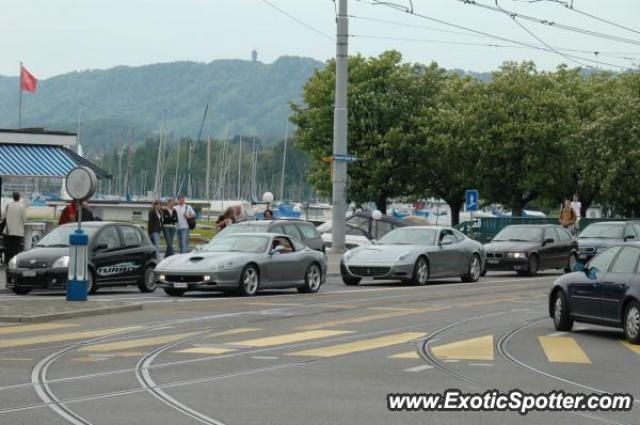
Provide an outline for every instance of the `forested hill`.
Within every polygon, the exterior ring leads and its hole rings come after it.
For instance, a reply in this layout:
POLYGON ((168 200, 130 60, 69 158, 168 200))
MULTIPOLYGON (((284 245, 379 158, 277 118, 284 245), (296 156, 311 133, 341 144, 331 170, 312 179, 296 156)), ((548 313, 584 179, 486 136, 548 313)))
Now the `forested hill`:
MULTIPOLYGON (((264 139, 283 137, 290 101, 299 101, 304 83, 323 63, 313 59, 297 57, 283 57, 271 64, 239 60, 217 60, 210 63, 180 62, 157 64, 135 67, 121 66, 105 70, 94 70, 68 73, 40 81, 37 94, 23 93, 23 127, 45 127, 52 130, 76 131, 79 108, 82 103, 82 138, 87 150, 96 153, 106 153, 120 139, 128 136, 129 125, 133 127, 134 139, 139 141, 159 131, 162 120, 163 110, 167 111, 166 130, 170 137, 196 137, 204 111, 205 105, 209 103, 209 116, 202 136, 224 137, 228 129, 230 134, 257 134, 264 139)), ((0 77, 0 127, 17 127, 18 77, 0 77)))

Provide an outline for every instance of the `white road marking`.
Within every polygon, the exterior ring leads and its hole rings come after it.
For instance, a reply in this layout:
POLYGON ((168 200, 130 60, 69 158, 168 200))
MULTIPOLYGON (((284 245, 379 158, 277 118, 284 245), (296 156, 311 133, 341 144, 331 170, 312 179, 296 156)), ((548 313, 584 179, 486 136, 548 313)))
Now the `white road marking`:
POLYGON ((448 359, 446 360, 444 360, 444 362, 449 363, 457 363, 461 360, 448 359))
POLYGON ((278 360, 279 358, 280 357, 272 356, 251 356, 252 359, 259 360, 278 360))
POLYGON ((494 366, 493 364, 489 363, 469 363, 469 366, 480 367, 489 367, 494 366))
POLYGON ((547 336, 554 337, 564 336, 568 334, 568 332, 560 331, 558 332, 556 332, 548 334, 547 336))
POLYGON ((422 365, 414 367, 405 369, 403 370, 406 372, 420 372, 426 370, 432 369, 434 367, 431 365, 422 365))

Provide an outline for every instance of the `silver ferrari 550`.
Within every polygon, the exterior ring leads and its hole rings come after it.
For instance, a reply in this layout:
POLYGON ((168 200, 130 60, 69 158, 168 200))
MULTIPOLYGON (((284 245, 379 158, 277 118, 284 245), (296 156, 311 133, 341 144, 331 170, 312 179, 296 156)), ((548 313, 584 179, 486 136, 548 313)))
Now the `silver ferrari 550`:
POLYGON ((473 282, 478 280, 485 265, 485 253, 483 245, 452 228, 433 226, 414 226, 395 229, 388 233, 372 246, 359 247, 346 252, 341 260, 341 273, 343 282, 348 285, 358 285, 362 278, 409 281, 418 285, 425 285, 430 278, 461 277, 464 282, 473 282))
POLYGON ((156 281, 169 296, 181 296, 187 291, 202 290, 234 290, 245 296, 255 295, 259 289, 295 288, 304 293, 315 293, 326 280, 326 261, 323 253, 308 248, 300 242, 285 235, 269 233, 254 233, 246 234, 238 233, 215 238, 200 250, 193 253, 170 256, 157 265, 154 272, 156 281))

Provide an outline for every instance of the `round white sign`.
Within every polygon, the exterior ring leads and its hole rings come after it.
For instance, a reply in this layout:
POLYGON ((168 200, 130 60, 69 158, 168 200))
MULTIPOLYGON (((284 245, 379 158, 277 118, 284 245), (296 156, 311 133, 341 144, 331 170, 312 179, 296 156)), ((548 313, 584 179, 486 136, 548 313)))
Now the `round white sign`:
POLYGON ((94 171, 87 167, 81 166, 73 169, 69 172, 66 178, 66 192, 75 200, 84 200, 90 198, 95 193, 97 184, 97 178, 94 171))

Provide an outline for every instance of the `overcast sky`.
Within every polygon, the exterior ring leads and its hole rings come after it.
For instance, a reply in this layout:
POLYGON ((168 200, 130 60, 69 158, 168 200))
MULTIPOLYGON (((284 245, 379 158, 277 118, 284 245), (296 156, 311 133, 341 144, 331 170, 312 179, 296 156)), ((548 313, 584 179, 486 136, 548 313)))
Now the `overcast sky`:
MULTIPOLYGON (((299 55, 324 60, 334 55, 335 13, 333 0, 2 0, 0 15, 0 75, 18 75, 20 61, 40 79, 71 71, 184 60, 204 62, 231 58, 250 59, 251 49, 258 49, 260 62, 270 63, 282 55, 299 55), (270 6, 267 1, 329 37, 318 34, 270 6)), ((350 21, 350 52, 374 55, 388 49, 400 50, 407 61, 428 63, 435 60, 443 67, 480 71, 493 70, 505 60, 534 60, 540 68, 549 69, 569 60, 556 54, 532 49, 491 47, 486 45, 506 42, 476 35, 445 32, 461 30, 433 22, 383 6, 373 6, 364 1, 349 0, 350 14, 355 15, 350 21), (362 19, 394 21, 401 25, 362 19), (476 45, 451 44, 450 42, 480 44, 476 45)), ((510 0, 501 0, 499 4, 503 8, 579 28, 637 41, 636 44, 599 38, 519 20, 531 32, 548 44, 556 47, 603 52, 597 59, 611 64, 629 67, 640 63, 640 34, 580 14, 550 1, 533 2, 510 0)), ((454 0, 413 0, 415 12, 466 27, 531 44, 543 45, 508 16, 454 0)), ((640 32, 640 0, 573 0, 574 8, 640 32)), ((596 60, 591 53, 566 52, 596 60)), ((494 0, 478 0, 479 3, 494 6, 494 0)), ((409 4, 408 0, 396 0, 400 3, 409 4)))

